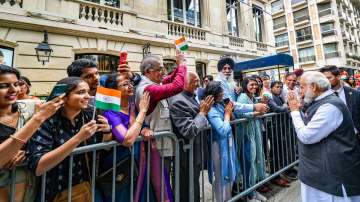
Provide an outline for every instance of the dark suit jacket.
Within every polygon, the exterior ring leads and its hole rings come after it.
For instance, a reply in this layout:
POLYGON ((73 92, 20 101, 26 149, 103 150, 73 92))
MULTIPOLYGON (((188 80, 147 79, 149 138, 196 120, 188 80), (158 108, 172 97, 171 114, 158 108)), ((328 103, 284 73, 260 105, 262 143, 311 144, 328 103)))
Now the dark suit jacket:
POLYGON ((273 112, 277 113, 286 112, 288 111, 288 108, 283 106, 284 103, 281 97, 279 96, 275 96, 277 95, 272 94, 272 98, 270 99, 268 104, 270 108, 270 111, 273 112))
MULTIPOLYGON (((170 98, 169 101, 170 116, 172 121, 173 129, 174 132, 180 140, 184 140, 185 143, 189 143, 190 139, 194 138, 194 149, 193 147, 194 155, 194 165, 201 165, 201 139, 203 136, 199 132, 208 126, 208 122, 206 116, 199 114, 199 105, 195 99, 195 95, 185 91, 183 91, 177 95, 170 98)), ((180 155, 184 151, 180 148, 180 155)), ((183 165, 187 162, 180 162, 181 165, 183 165)), ((186 153, 182 155, 187 155, 186 153)))
POLYGON ((346 103, 348 108, 351 113, 355 128, 356 128, 359 133, 360 131, 360 92, 349 87, 345 86, 344 85, 344 90, 346 99, 346 103))

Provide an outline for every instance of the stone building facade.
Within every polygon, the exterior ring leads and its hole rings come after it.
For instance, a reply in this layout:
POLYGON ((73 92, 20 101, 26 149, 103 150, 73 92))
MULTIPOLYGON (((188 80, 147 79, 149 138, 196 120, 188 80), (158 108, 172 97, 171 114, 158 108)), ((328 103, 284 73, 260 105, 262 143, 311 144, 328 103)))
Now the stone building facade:
POLYGON ((174 63, 175 51, 174 40, 180 36, 185 35, 189 42, 190 50, 186 53, 189 69, 196 71, 201 75, 217 73, 216 63, 222 55, 229 55, 237 61, 247 60, 276 52, 273 43, 271 17, 270 13, 271 7, 268 1, 260 0, 248 0, 241 3, 234 0, 86 0, 2 0, 0 4, 0 50, 5 54, 5 63, 18 69, 33 82, 32 94, 39 95, 47 95, 52 88, 55 82, 62 78, 66 77, 66 68, 76 58, 90 58, 96 61, 101 72, 105 73, 114 69, 117 65, 119 52, 123 50, 127 50, 129 64, 134 71, 139 71, 139 64, 145 54, 149 52, 162 56, 166 65, 170 66, 174 63), (44 38, 44 29, 48 34, 48 42, 53 51, 49 61, 44 65, 37 61, 35 48, 44 38))
POLYGON ((293 56, 296 66, 305 69, 317 69, 324 65, 334 65, 356 70, 360 70, 360 0, 271 0, 272 7, 273 25, 275 39, 276 51, 289 53, 293 56))

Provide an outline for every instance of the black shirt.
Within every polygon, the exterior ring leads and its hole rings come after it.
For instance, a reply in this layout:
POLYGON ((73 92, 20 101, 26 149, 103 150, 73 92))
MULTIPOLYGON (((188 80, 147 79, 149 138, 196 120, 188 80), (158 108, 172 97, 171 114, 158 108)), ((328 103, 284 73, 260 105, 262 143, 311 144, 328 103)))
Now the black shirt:
MULTIPOLYGON (((83 111, 76 116, 75 121, 75 125, 72 125, 71 121, 62 115, 62 110, 59 110, 56 114, 43 123, 34 135, 30 140, 28 148, 30 156, 28 166, 35 173, 39 161, 43 155, 59 147, 78 133, 83 125, 91 121, 92 117, 92 113, 91 110, 87 110, 83 111)), ((69 157, 68 157, 46 173, 45 201, 52 201, 56 195, 56 194, 68 189, 69 157)), ((85 161, 85 154, 81 154, 73 156, 72 182, 73 186, 85 181, 89 180, 89 175, 87 163, 91 166, 91 163, 85 161)), ((99 142, 101 139, 100 134, 96 134, 86 140, 86 144, 93 144, 99 142)), ((85 146, 82 142, 78 147, 85 146)), ((90 155, 88 155, 88 159, 90 159, 90 155)))
POLYGON ((7 139, 16 132, 16 128, 11 127, 4 124, 0 123, 0 143, 4 142, 7 139))

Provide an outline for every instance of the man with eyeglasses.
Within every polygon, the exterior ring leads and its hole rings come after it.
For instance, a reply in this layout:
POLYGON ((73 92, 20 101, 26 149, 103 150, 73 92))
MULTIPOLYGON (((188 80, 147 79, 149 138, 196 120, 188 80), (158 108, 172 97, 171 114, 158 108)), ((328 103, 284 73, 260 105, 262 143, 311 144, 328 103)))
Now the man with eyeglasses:
MULTIPOLYGON (((177 53, 177 66, 170 75, 164 77, 163 64, 160 57, 153 55, 146 56, 141 63, 140 68, 142 75, 141 81, 137 87, 135 98, 137 107, 139 106, 139 102, 142 96, 145 91, 149 92, 151 98, 149 108, 144 123, 149 129, 144 136, 151 136, 153 132, 172 131, 168 102, 167 99, 179 93, 183 90, 187 69, 184 56, 183 54, 177 53)), ((170 138, 163 138, 163 146, 160 139, 157 142, 157 147, 161 155, 170 158, 165 158, 165 167, 169 169, 171 157, 174 156, 173 143, 170 138)))

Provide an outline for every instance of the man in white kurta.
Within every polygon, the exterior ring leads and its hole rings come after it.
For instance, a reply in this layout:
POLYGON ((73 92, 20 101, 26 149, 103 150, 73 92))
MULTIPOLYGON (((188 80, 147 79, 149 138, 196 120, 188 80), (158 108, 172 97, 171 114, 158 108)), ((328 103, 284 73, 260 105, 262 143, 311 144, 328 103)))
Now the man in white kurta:
MULTIPOLYGON (((305 104, 315 110, 308 110, 300 111, 300 102, 294 93, 289 93, 288 100, 294 126, 296 131, 299 143, 299 153, 300 157, 299 169, 314 167, 311 169, 299 170, 301 183, 301 194, 303 202, 360 202, 360 195, 349 195, 345 187, 348 187, 348 184, 345 185, 341 183, 337 186, 329 186, 321 179, 334 177, 327 174, 337 172, 331 170, 336 162, 327 162, 328 158, 331 159, 330 152, 321 154, 324 148, 328 149, 332 146, 337 144, 336 141, 342 141, 333 137, 337 131, 342 131, 340 127, 344 127, 344 107, 338 106, 337 97, 333 96, 333 91, 330 90, 330 84, 322 74, 317 72, 306 72, 301 79, 301 89, 300 94, 305 104), (318 153, 310 154, 305 152, 306 148, 309 151, 319 151, 318 153), (338 190, 336 195, 327 192, 334 189, 338 190), (314 165, 314 162, 326 162, 324 165, 314 165), (311 161, 311 157, 318 158, 318 160, 311 161), (318 168, 320 172, 312 172, 318 168), (308 184, 315 184, 316 188, 308 184), (331 146, 326 144, 331 141, 331 146), (307 177, 314 174, 317 176, 307 177), (325 166, 325 173, 322 170, 325 166), (301 156, 306 154, 307 156, 301 156)), ((335 155, 353 155, 356 160, 359 152, 344 154, 342 148, 337 151, 337 148, 332 150, 335 155)), ((350 131, 347 140, 351 140, 351 133, 350 131)), ((347 116, 345 120, 349 122, 347 116)), ((341 182, 342 179, 336 179, 341 182)), ((354 142, 356 140, 354 134, 354 142)), ((360 173, 360 170, 355 171, 360 173)), ((359 176, 354 174, 354 177, 359 176)), ((345 113, 346 116, 350 115, 345 113)), ((359 150, 357 148, 353 150, 359 150)), ((347 169, 345 166, 343 169, 347 169)))

